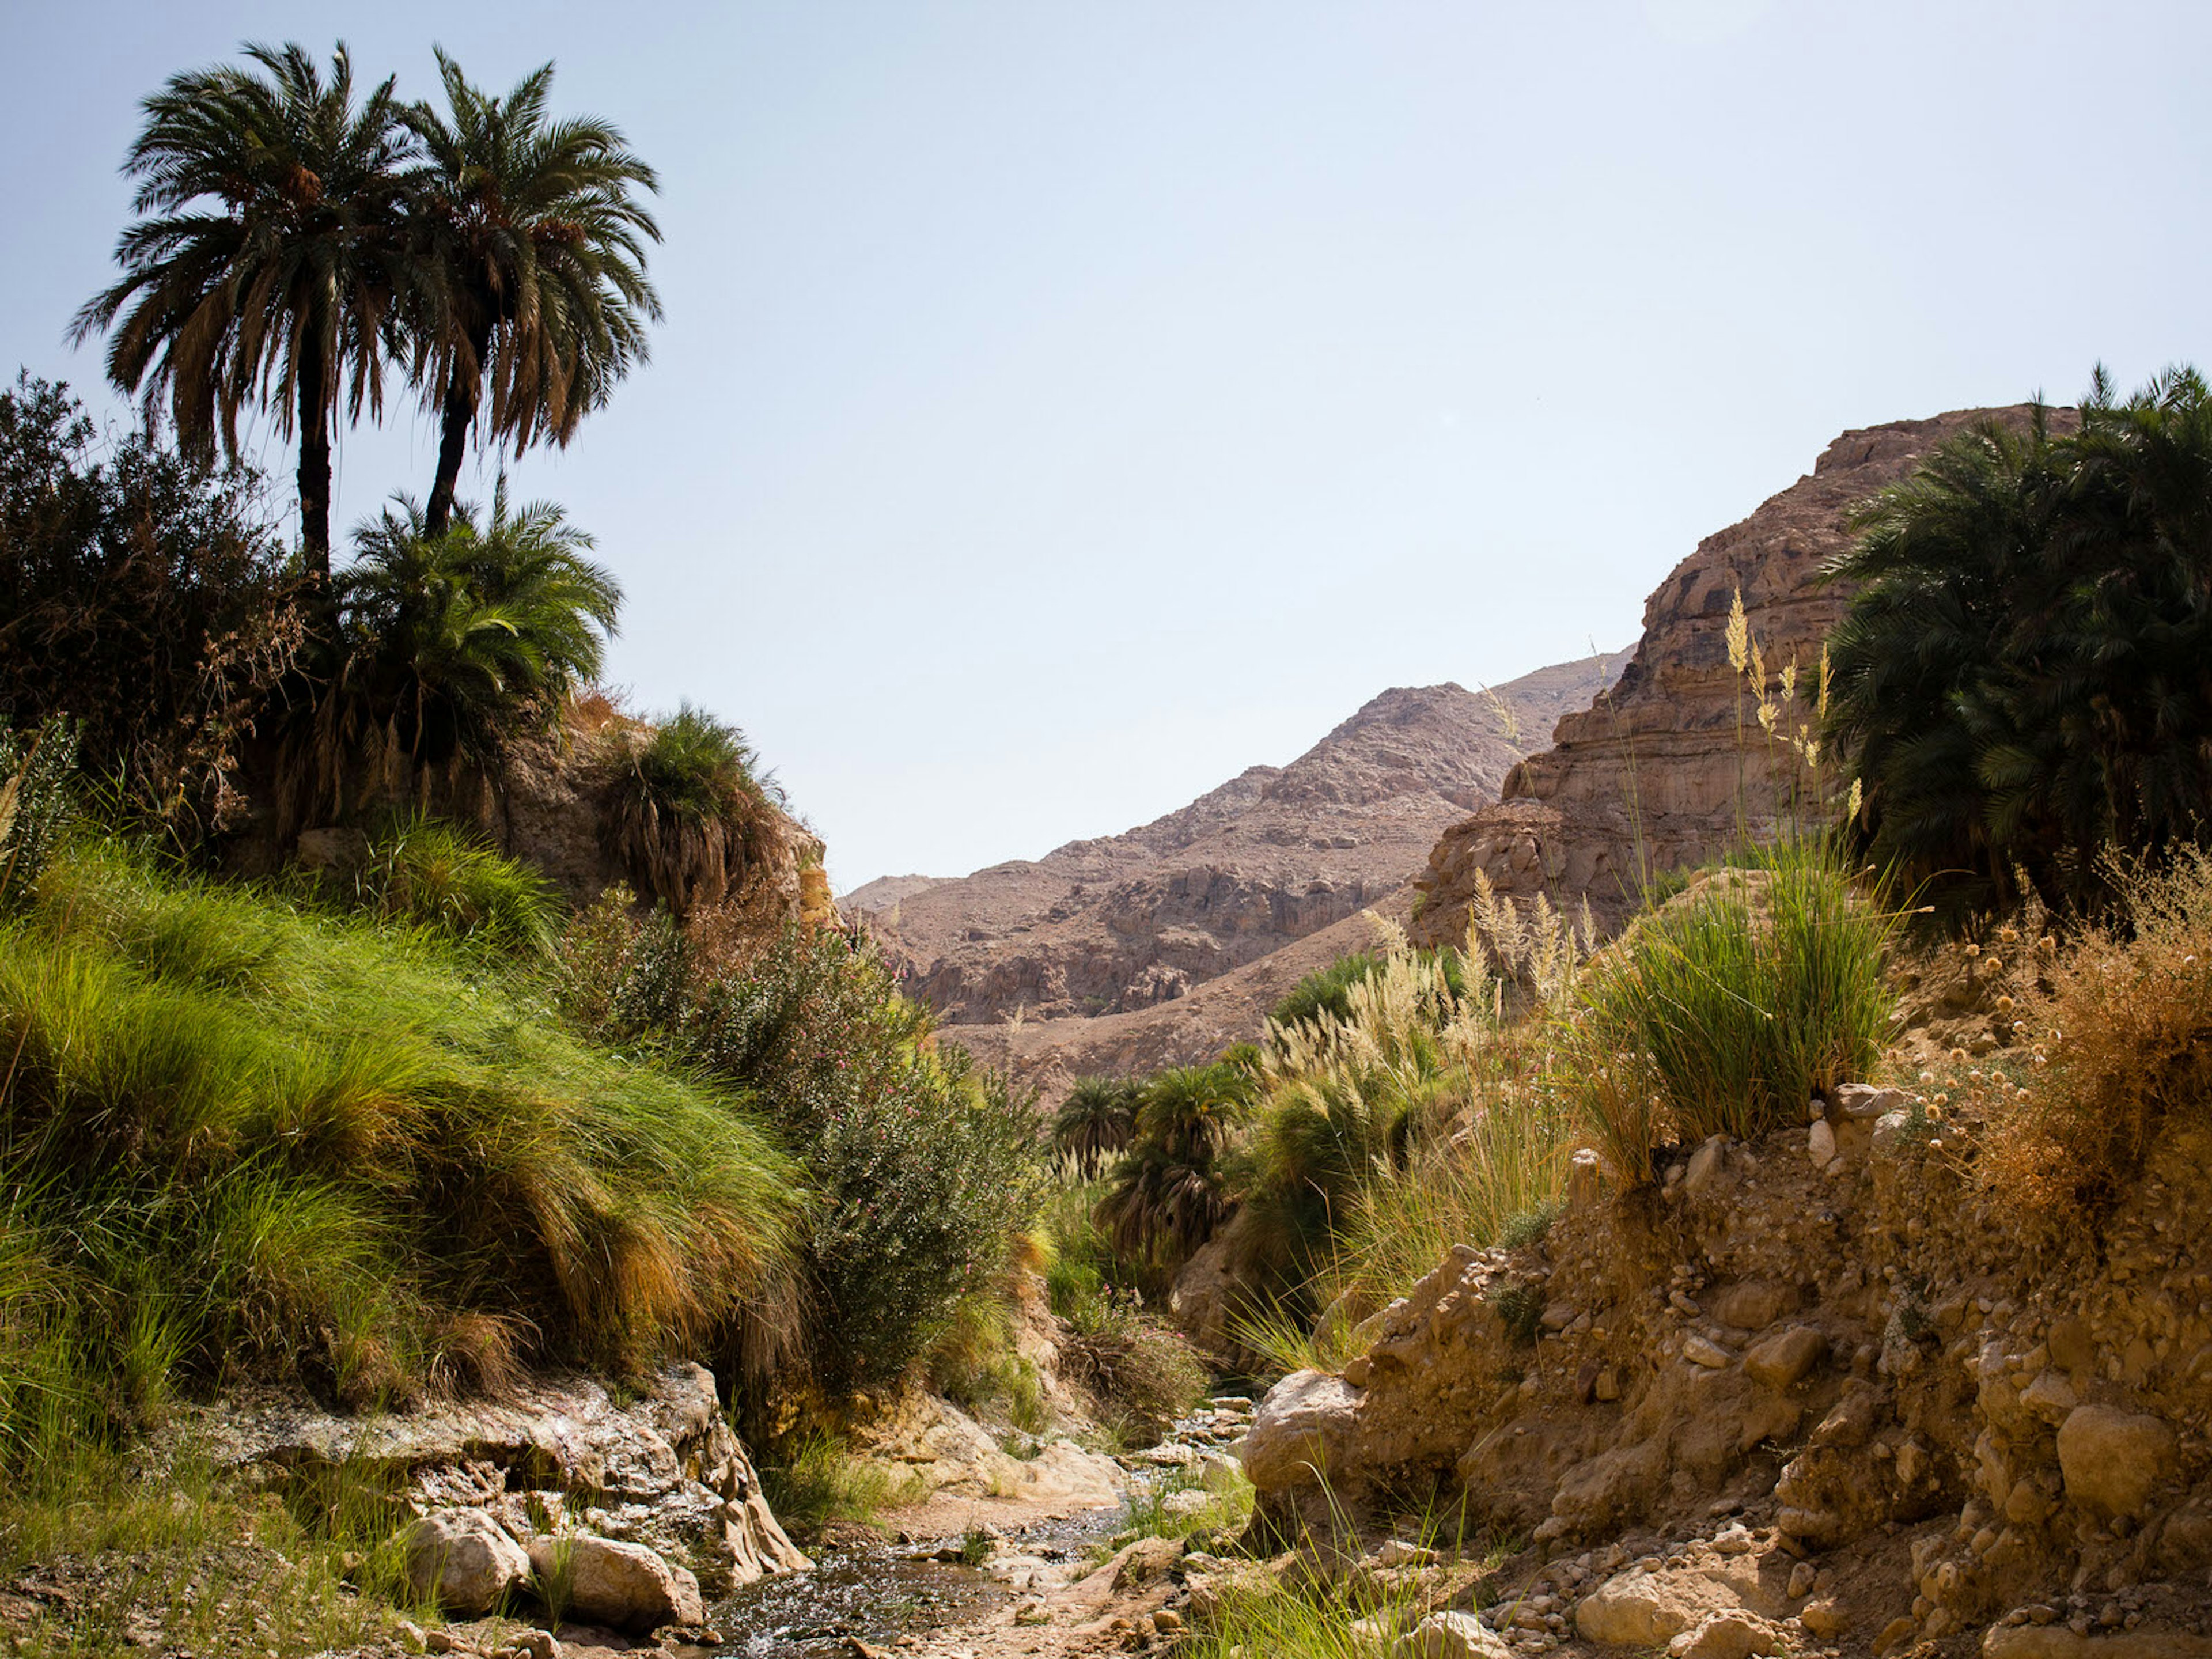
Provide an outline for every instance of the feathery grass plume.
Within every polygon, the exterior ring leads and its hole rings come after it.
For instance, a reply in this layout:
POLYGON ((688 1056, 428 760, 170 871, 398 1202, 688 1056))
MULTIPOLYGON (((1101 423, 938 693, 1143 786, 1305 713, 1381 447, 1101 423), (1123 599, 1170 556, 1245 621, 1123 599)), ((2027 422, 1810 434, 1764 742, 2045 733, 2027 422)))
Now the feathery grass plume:
POLYGON ((1653 1146, 1668 1140, 1689 1143, 1718 1133, 1744 1138, 1796 1121, 1811 1093, 1863 1075, 1879 1054, 1890 1011, 1881 974, 1898 920, 1876 893, 1862 896, 1822 843, 1790 841, 1765 853, 1759 870, 1717 872, 1662 910, 1640 916, 1585 976, 1556 1079, 1623 1178, 1632 1182, 1650 1178, 1653 1146))

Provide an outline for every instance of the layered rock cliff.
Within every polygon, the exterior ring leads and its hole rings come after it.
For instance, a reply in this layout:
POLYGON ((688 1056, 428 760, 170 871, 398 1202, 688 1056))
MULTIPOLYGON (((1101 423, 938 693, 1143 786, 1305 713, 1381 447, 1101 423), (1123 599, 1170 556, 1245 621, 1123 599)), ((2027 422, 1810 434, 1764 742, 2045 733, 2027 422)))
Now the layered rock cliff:
POLYGON ((1968 410, 1851 430, 1830 443, 1811 473, 1762 503, 1749 517, 1704 539, 1647 600, 1643 633, 1617 683, 1558 726, 1551 749, 1528 756, 1504 777, 1499 800, 1453 826, 1441 837, 1416 885, 1426 896, 1413 933, 1425 944, 1462 937, 1478 870, 1500 891, 1526 899, 1541 891, 1571 908, 1586 897, 1597 921, 1611 927, 1635 905, 1650 873, 1706 862, 1749 836, 1768 837, 1807 782, 1792 754, 1759 731, 1724 638, 1734 596, 1739 591, 1772 683, 1792 660, 1808 684, 1826 635, 1844 613, 1850 590, 1815 580, 1820 564, 1847 544, 1846 519, 1853 506, 1899 477, 1948 436, 1992 415, 2025 420, 2025 407, 2002 410, 1968 410))
POLYGON ((1256 766, 1176 811, 1121 835, 1067 843, 1041 860, 998 865, 961 880, 889 878, 846 896, 909 971, 909 988, 952 1026, 995 1024, 1018 1011, 1033 1021, 1079 1021, 1152 1009, 1353 917, 1399 891, 1419 870, 1441 830, 1493 794, 1528 737, 1585 702, 1619 666, 1619 657, 1598 657, 1539 672, 1481 695, 1454 684, 1384 691, 1287 767, 1256 766))

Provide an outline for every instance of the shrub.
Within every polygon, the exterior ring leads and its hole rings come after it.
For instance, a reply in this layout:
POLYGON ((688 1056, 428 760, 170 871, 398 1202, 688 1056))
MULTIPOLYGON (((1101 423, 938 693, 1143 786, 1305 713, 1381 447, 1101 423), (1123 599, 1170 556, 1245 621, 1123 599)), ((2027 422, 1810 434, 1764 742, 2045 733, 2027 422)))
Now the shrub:
POLYGON ((760 1473, 763 1494, 780 1523, 804 1536, 817 1536, 834 1522, 871 1524, 878 1512, 904 1495, 883 1466, 853 1455, 845 1443, 833 1435, 818 1431, 791 1436, 761 1462, 760 1473))
POLYGON ((659 725, 609 726, 604 733, 608 850, 625 865, 641 889, 665 903, 679 916, 718 903, 742 882, 748 866, 764 859, 782 823, 769 793, 755 774, 755 755, 738 730, 687 704, 659 725))
POLYGON ((33 888, 72 813, 70 782, 77 754, 76 727, 68 720, 56 717, 21 738, 0 718, 0 908, 33 888))
POLYGON ((624 1062, 579 1045, 428 944, 162 873, 108 845, 89 844, 49 866, 27 910, 0 933, 0 1042, 13 1058, 0 1087, 0 1170, 33 1201, 48 1266, 79 1287, 93 1370, 143 1405, 177 1369, 203 1376, 255 1365, 304 1375, 355 1401, 430 1386, 495 1384, 522 1352, 628 1368, 734 1322, 783 1261, 793 1232, 794 1170, 738 1101, 656 1066, 624 1062))
POLYGON ((830 1393, 893 1381, 943 1336, 965 1297, 1004 1286, 1016 1238, 1033 1217, 1045 1183, 1043 1146, 1031 1103, 1010 1094, 1002 1078, 975 1072, 964 1050, 927 1053, 927 1015, 897 994, 891 970, 872 951, 854 951, 842 936, 791 925, 753 957, 734 960, 713 949, 711 932, 680 930, 667 915, 631 923, 603 903, 573 928, 556 975, 569 1015, 611 1040, 649 1040, 689 1067, 744 1092, 776 1124, 807 1173, 816 1202, 809 1212, 802 1258, 817 1303, 808 1333, 811 1370, 830 1393))
POLYGON ((76 722, 86 765, 118 784, 133 809, 202 829, 228 825, 241 805, 228 783, 241 744, 304 641, 305 631, 283 548, 269 527, 255 474, 185 459, 143 434, 103 441, 66 386, 24 376, 0 397, 0 719, 26 731, 59 714, 76 722))
POLYGON ((2030 953, 2045 984, 2039 991, 2023 987, 2022 1033, 2013 1068, 1979 1073, 1996 1127, 1993 1176, 2004 1189, 2046 1207, 2096 1210, 2123 1194, 2166 1125, 2212 1123, 2212 854, 2189 848, 2161 866, 2112 858, 2103 878, 2121 898, 2121 910, 2112 923, 2085 928, 2062 949, 2023 939, 1996 948, 2030 953))
POLYGON ((1692 1142, 1718 1133, 1743 1139, 1798 1121, 1812 1093, 1866 1074, 1880 1054, 1890 1011, 1882 974, 1896 920, 1876 899, 1860 896, 1824 846, 1805 841, 1780 847, 1765 871, 1718 872, 1660 910, 1642 915, 1590 969, 1568 1036, 1559 1080, 1624 1179, 1649 1180, 1653 1146, 1663 1140, 1692 1142))
MULTIPOLYGON (((1383 971, 1389 959, 1370 951, 1349 954, 1305 976, 1269 1012, 1268 1023, 1279 1028, 1316 1021, 1324 1012, 1340 1022, 1352 1018, 1351 988, 1372 980, 1383 971)), ((1466 982, 1462 959, 1455 951, 1422 950, 1416 954, 1420 967, 1433 967, 1443 975, 1446 983, 1455 998, 1466 994, 1466 982)))
POLYGON ((1192 1409, 1207 1391, 1209 1375, 1189 1343, 1178 1334, 1143 1313, 1132 1296, 1109 1291, 1074 1307, 1060 1351, 1063 1376, 1089 1392, 1100 1405, 1102 1424, 1125 1444, 1151 1445, 1163 1437, 1176 1419, 1192 1409))

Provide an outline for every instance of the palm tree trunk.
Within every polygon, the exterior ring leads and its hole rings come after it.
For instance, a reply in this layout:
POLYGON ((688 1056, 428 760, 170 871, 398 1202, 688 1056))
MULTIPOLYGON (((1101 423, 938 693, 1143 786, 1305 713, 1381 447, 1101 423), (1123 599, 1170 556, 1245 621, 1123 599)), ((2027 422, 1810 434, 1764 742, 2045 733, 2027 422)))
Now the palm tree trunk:
POLYGON ((327 377, 322 341, 311 328, 301 350, 297 380, 297 415, 301 440, 297 478, 303 557, 310 574, 327 587, 331 573, 331 461, 327 377))
POLYGON ((477 383, 456 366, 450 378, 442 408, 441 443, 435 477, 425 513, 425 531, 432 538, 442 535, 449 526, 467 440, 475 418, 477 398, 477 383))

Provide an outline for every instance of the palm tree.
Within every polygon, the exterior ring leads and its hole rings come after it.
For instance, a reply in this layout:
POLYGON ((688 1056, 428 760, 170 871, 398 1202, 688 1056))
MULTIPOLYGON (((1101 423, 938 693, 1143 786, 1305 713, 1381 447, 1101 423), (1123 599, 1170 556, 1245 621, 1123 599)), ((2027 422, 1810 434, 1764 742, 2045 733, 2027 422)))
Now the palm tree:
POLYGON ((1237 1126, 1249 1115, 1251 1079, 1236 1065, 1219 1064, 1164 1070, 1145 1085, 1137 1107, 1133 1139, 1113 1173, 1111 1188, 1097 1206, 1097 1218, 1124 1255, 1160 1262, 1179 1261, 1198 1249, 1229 1213, 1233 1205, 1216 1166, 1237 1126))
POLYGON ((350 758, 380 758, 386 784, 425 779, 434 766, 495 765, 510 735, 550 721, 565 696, 600 672, 605 640, 614 633, 622 592, 612 575, 585 557, 592 540, 549 502, 510 508, 503 477, 483 526, 464 508, 444 536, 428 535, 421 507, 404 499, 356 532, 356 558, 338 574, 335 595, 343 612, 336 668, 316 707, 312 753, 296 769, 336 817, 343 816, 344 769, 350 758))
POLYGON ((1056 1152, 1073 1161, 1086 1179, 1094 1177, 1108 1158, 1127 1149, 1134 1133, 1136 1107, 1141 1087, 1131 1079, 1085 1077, 1078 1079, 1055 1115, 1052 1135, 1056 1152))
POLYGON ((297 437, 301 538, 309 573, 329 580, 332 420, 343 399, 349 418, 381 410, 383 355, 391 343, 403 170, 415 146, 389 78, 357 102, 348 52, 338 45, 327 82, 303 47, 247 45, 244 54, 260 71, 230 64, 179 74, 143 103, 147 123, 125 161, 124 173, 139 181, 133 222, 117 244, 123 277, 79 310, 70 333, 79 342, 111 329, 106 371, 119 390, 143 394, 149 418, 165 404, 182 444, 194 454, 210 454, 216 439, 235 457, 240 411, 256 405, 271 413, 281 434, 297 437))
POLYGON ((648 351, 645 325, 663 313, 644 271, 645 244, 660 238, 653 217, 630 194, 633 185, 657 191, 657 177, 611 125, 590 118, 552 121, 546 109, 554 65, 544 64, 500 99, 469 84, 458 64, 439 51, 449 116, 418 103, 404 114, 428 160, 410 178, 408 320, 416 374, 441 426, 437 468, 424 520, 433 536, 447 525, 467 442, 481 417, 496 443, 510 444, 517 456, 542 438, 565 446, 580 421, 648 351))

